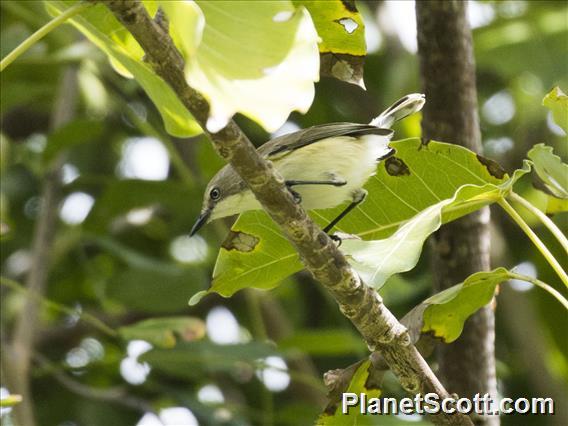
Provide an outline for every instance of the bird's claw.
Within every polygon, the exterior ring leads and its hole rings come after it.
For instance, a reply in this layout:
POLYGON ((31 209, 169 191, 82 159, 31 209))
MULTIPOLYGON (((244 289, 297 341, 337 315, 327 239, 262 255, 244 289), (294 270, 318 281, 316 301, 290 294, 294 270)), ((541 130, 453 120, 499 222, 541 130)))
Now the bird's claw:
POLYGON ((342 243, 342 238, 340 237, 335 234, 330 234, 329 236, 331 240, 333 240, 337 245, 337 247, 340 247, 342 243))

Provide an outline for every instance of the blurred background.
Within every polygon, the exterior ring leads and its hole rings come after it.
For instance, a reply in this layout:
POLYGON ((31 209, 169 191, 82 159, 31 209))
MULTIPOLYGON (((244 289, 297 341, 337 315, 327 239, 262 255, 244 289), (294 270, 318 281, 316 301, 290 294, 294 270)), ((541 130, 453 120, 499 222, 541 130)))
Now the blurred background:
MULTIPOLYGON (((54 206, 56 216, 45 295, 38 318, 31 375, 36 415, 42 425, 153 425, 264 424, 311 424, 326 400, 321 377, 328 369, 343 368, 365 357, 368 349, 328 295, 306 273, 300 273, 269 292, 243 291, 228 300, 212 294, 195 307, 187 306, 191 295, 208 287, 218 249, 231 224, 231 220, 211 224, 190 240, 187 235, 199 211, 205 184, 223 164, 204 136, 179 140, 166 134, 159 114, 137 83, 115 74, 104 55, 68 25, 48 35, 1 74, 1 201, 2 339, 10 338, 27 296, 22 286, 32 266, 31 248, 45 180, 56 163, 61 162, 61 202, 54 206), (144 319, 183 315, 197 317, 194 333, 206 333, 195 359, 157 358, 151 366, 138 358, 154 346, 145 340, 123 341, 93 325, 92 316, 115 330, 144 319), (75 103, 77 109, 65 131, 50 131, 60 99, 75 103), (74 73, 78 88, 73 94, 61 89, 64 74, 74 73), (239 344, 239 352, 225 350, 239 344)), ((564 159, 568 154, 566 136, 540 102, 554 85, 568 91, 568 5, 561 1, 470 1, 468 18, 473 28, 481 125, 485 155, 496 160, 508 171, 520 167, 527 151, 536 143, 550 144, 564 159)), ((317 83, 314 105, 306 115, 294 113, 277 134, 320 123, 339 121, 367 122, 403 94, 420 91, 413 1, 362 1, 357 3, 365 19, 368 51, 365 68, 366 90, 329 78, 317 83)), ((568 319, 559 304, 547 294, 521 282, 502 287, 497 303, 497 367, 500 394, 510 397, 556 396, 558 405, 568 400, 568 319)), ((492 263, 535 275, 555 286, 560 283, 520 230, 497 208, 492 209, 492 263)), ((1 1, 1 57, 50 19, 41 2, 1 1)), ((427 252, 415 270, 392 278, 382 290, 386 304, 399 318, 430 294, 431 278, 427 252)), ((272 136, 248 119, 236 119, 254 143, 260 145, 272 136)), ((420 136, 420 117, 411 117, 396 127, 396 138, 420 136)), ((554 424, 554 418, 518 416, 503 417, 503 425, 554 424)), ((536 204, 546 202, 525 176, 518 191, 536 204)), ((418 424, 418 416, 383 417, 380 424, 418 424)), ((386 378, 387 395, 404 395, 393 376, 386 378)), ((546 232, 540 234, 558 256, 561 252, 546 232)), ((11 425, 9 409, 2 410, 2 424, 11 425)), ((10 393, 2 380, 2 396, 10 393)))

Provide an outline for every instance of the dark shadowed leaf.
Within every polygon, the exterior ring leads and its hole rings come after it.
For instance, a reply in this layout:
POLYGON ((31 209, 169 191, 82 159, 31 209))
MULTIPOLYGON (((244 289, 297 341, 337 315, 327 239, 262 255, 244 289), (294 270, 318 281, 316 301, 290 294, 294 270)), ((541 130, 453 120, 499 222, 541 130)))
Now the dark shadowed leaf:
POLYGON ((277 351, 271 346, 260 342, 253 342, 244 344, 228 345, 218 345, 208 341, 196 341, 198 342, 181 343, 171 349, 154 349, 141 356, 140 360, 148 363, 156 369, 177 377, 186 377, 193 378, 198 377, 205 372, 216 373, 222 372, 238 374, 239 370, 245 370, 252 374, 258 360, 272 355, 276 355, 277 351))
POLYGON ((205 334, 205 324, 201 319, 192 317, 164 317, 144 320, 131 325, 122 327, 118 330, 121 337, 125 340, 144 340, 160 348, 173 348, 177 342, 187 342, 202 339, 205 334))

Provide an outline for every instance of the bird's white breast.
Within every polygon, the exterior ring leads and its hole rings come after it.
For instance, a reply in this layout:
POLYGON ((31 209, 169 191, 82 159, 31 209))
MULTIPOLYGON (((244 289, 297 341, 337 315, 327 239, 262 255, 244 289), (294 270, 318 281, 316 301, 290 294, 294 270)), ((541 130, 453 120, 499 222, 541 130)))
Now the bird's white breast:
POLYGON ((376 173, 377 160, 386 154, 390 149, 388 145, 389 139, 383 136, 375 135, 365 135, 357 137, 343 136, 326 139, 301 148, 274 162, 275 168, 288 180, 328 180, 332 179, 343 180, 347 182, 344 186, 318 185, 297 185, 292 188, 301 195, 304 208, 309 209, 322 209, 334 207, 347 200, 351 200, 353 192, 363 187, 369 178, 376 173))

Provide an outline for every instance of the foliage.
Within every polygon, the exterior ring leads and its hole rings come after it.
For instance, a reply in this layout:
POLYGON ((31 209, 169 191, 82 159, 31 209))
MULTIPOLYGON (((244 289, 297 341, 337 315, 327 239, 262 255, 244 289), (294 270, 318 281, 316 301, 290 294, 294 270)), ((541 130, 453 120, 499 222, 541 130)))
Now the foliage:
MULTIPOLYGON (((31 248, 45 174, 63 158, 65 175, 51 255, 46 294, 42 298, 36 361, 32 368, 35 409, 43 424, 137 424, 144 412, 127 405, 128 398, 107 398, 127 383, 126 396, 139 399, 156 411, 175 406, 189 407, 201 424, 309 424, 320 415, 324 393, 321 374, 356 362, 353 377, 334 392, 368 390, 377 395, 402 396, 401 387, 385 374, 370 391, 365 345, 329 299, 302 272, 296 253, 263 212, 245 213, 235 223, 227 241, 228 223, 213 223, 191 241, 186 235, 199 210, 204 185, 222 164, 181 102, 145 61, 140 46, 101 3, 86 7, 70 23, 32 39, 31 34, 77 2, 50 0, 44 3, 1 1, 1 58, 31 39, 2 71, 1 196, 2 334, 11 337, 25 297, 32 297, 22 285, 29 270, 31 248), (69 67, 78 70, 79 94, 75 116, 67 125, 54 130, 49 124, 58 96, 60 75, 69 67), (168 153, 166 172, 160 179, 126 167, 141 139, 168 153), (70 220, 64 211, 78 193, 92 201, 81 218, 70 220), (292 382, 285 390, 270 388, 269 374, 281 374, 292 382), (244 248, 256 241, 250 253, 226 249, 237 237, 244 248), (189 308, 187 300, 201 289, 211 295, 189 308), (129 364, 144 373, 137 382, 123 372, 129 364), (151 344, 143 354, 134 350, 142 340, 151 344), (260 293, 249 287, 275 290, 260 293), (77 37, 77 28, 89 41, 77 37)), ((530 309, 506 318, 497 295, 497 353, 503 369, 498 372, 504 395, 532 396, 539 385, 547 392, 568 380, 565 303, 566 291, 548 262, 565 260, 566 191, 566 135, 545 121, 548 107, 555 123, 566 130, 566 97, 559 88, 568 86, 560 61, 568 33, 563 2, 482 2, 495 17, 474 31, 485 158, 447 143, 420 140, 418 118, 412 116, 396 127, 396 157, 381 164, 367 186, 369 198, 336 228, 358 238, 345 238, 341 247, 355 267, 379 289, 388 307, 400 316, 412 312, 411 329, 449 342, 457 338, 468 316, 493 298, 495 287, 510 279, 524 279, 548 291, 513 294, 530 309), (441 225, 485 205, 505 203, 516 213, 515 220, 533 232, 528 240, 501 210, 492 209, 493 264, 502 268, 473 275, 440 295, 429 296, 427 288, 433 276, 424 263, 429 247, 422 242, 441 225), (505 325, 514 327, 523 318, 533 318, 523 333, 542 337, 542 347, 526 348, 505 325), (523 357, 526 350, 537 352, 544 381, 537 383, 523 357), (536 268, 538 280, 521 270, 528 264, 536 268), (545 257, 529 245, 530 239, 546 249, 545 257)), ((233 116, 255 143, 262 143, 287 119, 303 127, 333 121, 367 122, 383 106, 405 93, 418 91, 415 55, 405 50, 394 34, 376 23, 375 15, 389 21, 387 4, 358 3, 361 13, 348 9, 349 2, 295 2, 177 2, 143 1, 153 17, 161 4, 169 20, 169 31, 185 58, 187 79, 212 102, 211 129, 217 128, 233 116), (382 37, 382 46, 366 55, 364 32, 382 37), (366 93, 361 90, 364 57, 366 93)), ((343 208, 310 213, 321 226, 329 222, 343 208)), ((328 406, 321 420, 336 425, 337 406, 328 406)), ((160 156, 153 150, 143 169, 156 168, 160 156)), ((384 424, 411 424, 403 418, 384 417, 384 424)), ((522 424, 524 417, 503 417, 503 424, 522 424)))

